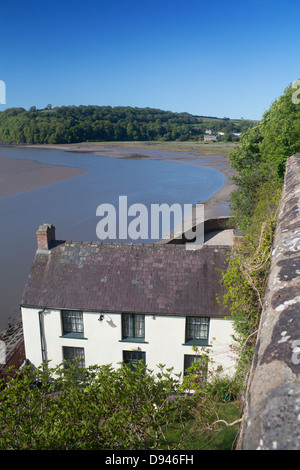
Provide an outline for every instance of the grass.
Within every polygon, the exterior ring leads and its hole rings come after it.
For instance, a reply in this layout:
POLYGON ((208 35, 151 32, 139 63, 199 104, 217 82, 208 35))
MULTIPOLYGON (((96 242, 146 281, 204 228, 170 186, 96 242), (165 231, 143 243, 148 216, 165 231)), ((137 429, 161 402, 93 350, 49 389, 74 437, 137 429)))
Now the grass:
MULTIPOLYGON (((226 426, 223 422, 216 425, 214 432, 213 430, 209 436, 200 432, 191 442, 189 448, 186 450, 234 450, 237 435, 239 428, 239 424, 232 426, 226 426)), ((241 412, 238 403, 233 402, 231 403, 223 403, 218 405, 218 411, 219 419, 222 419, 229 423, 233 422, 241 417, 241 412)))
POLYGON ((83 146, 86 145, 108 146, 142 149, 147 149, 151 148, 159 150, 163 150, 173 152, 191 153, 193 154, 207 156, 228 156, 229 154, 237 144, 233 142, 207 142, 185 141, 165 141, 167 142, 159 141, 122 141, 118 142, 84 142, 79 144, 83 146))
MULTIPOLYGON (((181 450, 234 450, 239 427, 238 423, 232 426, 228 426, 224 423, 218 423, 213 426, 211 431, 203 430, 200 429, 196 417, 185 430, 185 434, 183 439, 185 443, 184 448, 180 447, 181 450)), ((215 413, 212 414, 210 421, 212 423, 218 419, 231 423, 241 418, 240 402, 231 402, 229 403, 220 403, 216 405, 217 417, 215 413)), ((180 441, 181 436, 181 432, 178 428, 177 432, 174 428, 167 436, 169 441, 175 442, 180 441)))

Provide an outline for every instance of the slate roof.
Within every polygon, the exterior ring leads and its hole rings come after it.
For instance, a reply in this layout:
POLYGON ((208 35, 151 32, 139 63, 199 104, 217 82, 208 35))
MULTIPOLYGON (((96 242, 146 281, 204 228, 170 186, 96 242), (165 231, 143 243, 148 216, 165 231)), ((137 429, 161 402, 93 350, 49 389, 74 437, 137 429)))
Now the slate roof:
POLYGON ((186 250, 184 245, 130 244, 115 243, 55 242, 55 246, 45 254, 37 251, 20 305, 43 308, 66 309, 75 309, 89 311, 126 312, 157 314, 223 316, 228 314, 217 301, 216 296, 222 294, 222 287, 220 283, 221 270, 225 268, 230 247, 203 246, 201 250, 186 250))

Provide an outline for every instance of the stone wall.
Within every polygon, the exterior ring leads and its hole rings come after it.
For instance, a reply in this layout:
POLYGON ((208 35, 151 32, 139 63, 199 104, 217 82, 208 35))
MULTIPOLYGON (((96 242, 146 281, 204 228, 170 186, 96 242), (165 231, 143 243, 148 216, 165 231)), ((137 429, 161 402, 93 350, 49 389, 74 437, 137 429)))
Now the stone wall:
MULTIPOLYGON (((204 220, 204 236, 213 232, 221 232, 229 229, 233 229, 234 226, 230 216, 221 216, 217 217, 204 220)), ((178 229, 170 233, 167 237, 162 239, 157 242, 157 244, 185 244, 190 242, 192 240, 186 239, 184 232, 183 234, 181 226, 178 229)), ((196 224, 194 218, 192 227, 194 231, 196 224)))
POLYGON ((300 155, 294 155, 288 159, 285 180, 274 241, 270 271, 253 363, 248 383, 248 387, 245 405, 245 420, 241 427, 237 449, 242 450, 252 450, 256 449, 269 450, 300 450, 300 444, 300 155))

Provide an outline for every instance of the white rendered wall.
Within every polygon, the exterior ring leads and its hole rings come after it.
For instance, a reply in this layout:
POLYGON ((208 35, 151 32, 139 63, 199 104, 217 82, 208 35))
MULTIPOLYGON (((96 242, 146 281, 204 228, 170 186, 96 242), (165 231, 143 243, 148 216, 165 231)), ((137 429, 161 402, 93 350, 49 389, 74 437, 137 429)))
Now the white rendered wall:
MULTIPOLYGON (((183 372, 185 354, 194 355, 193 347, 185 344, 185 317, 177 316, 145 315, 145 342, 134 342, 122 341, 121 320, 121 314, 111 313, 104 313, 103 321, 99 321, 100 313, 88 312, 83 312, 84 332, 84 339, 67 338, 62 336, 61 317, 61 310, 47 310, 42 316, 45 335, 45 340, 46 359, 50 360, 50 367, 58 365, 63 361, 62 346, 80 347, 85 349, 85 366, 111 364, 116 367, 123 359, 123 350, 139 350, 146 353, 146 362, 148 367, 156 372, 158 364, 164 364, 168 367, 174 367, 174 373, 183 372)), ((231 321, 226 319, 211 318, 209 330, 209 347, 205 347, 214 363, 212 366, 215 370, 218 366, 222 367, 227 375, 234 373, 234 360, 231 356, 230 346, 233 342, 232 338, 233 330, 231 321)), ((42 360, 39 319, 39 309, 22 307, 22 314, 26 356, 35 366, 39 366, 42 360)))

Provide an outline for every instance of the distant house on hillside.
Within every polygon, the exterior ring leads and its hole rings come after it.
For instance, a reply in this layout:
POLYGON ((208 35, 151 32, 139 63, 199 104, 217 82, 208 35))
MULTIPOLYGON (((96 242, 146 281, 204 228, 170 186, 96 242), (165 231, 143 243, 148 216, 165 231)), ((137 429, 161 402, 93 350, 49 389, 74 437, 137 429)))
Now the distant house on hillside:
POLYGON ((228 355, 233 333, 231 320, 226 318, 228 313, 222 304, 217 302, 217 295, 222 295, 223 288, 219 281, 221 273, 225 268, 231 247, 209 245, 197 250, 186 250, 184 245, 134 244, 58 241, 55 236, 55 227, 44 223, 37 232, 38 247, 22 298, 21 305, 26 357, 33 365, 38 366, 44 361, 50 361, 50 366, 61 364, 63 360, 78 358, 82 366, 110 364, 116 367, 122 361, 132 363, 142 359, 154 372, 159 363, 173 368, 175 373, 182 372, 194 362, 203 360, 201 355, 195 353, 193 346, 206 346, 210 356, 215 362, 213 367, 221 366, 227 375, 234 370, 234 362, 228 355))
POLYGON ((205 134, 212 135, 213 133, 214 132, 210 129, 206 129, 205 132, 205 134))

